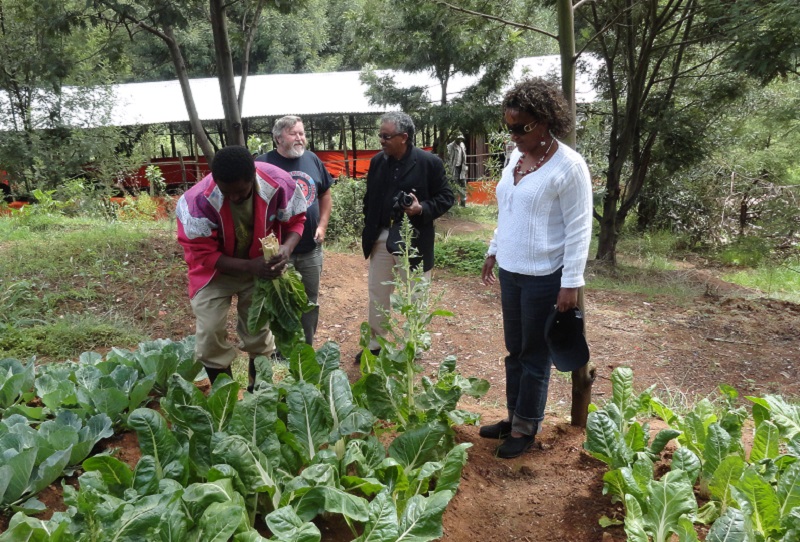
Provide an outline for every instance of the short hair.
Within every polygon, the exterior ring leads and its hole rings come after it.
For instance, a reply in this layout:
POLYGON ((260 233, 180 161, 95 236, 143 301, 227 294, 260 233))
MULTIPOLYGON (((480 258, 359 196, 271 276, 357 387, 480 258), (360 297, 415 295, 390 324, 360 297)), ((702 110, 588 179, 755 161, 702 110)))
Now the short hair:
POLYGON ((555 137, 563 137, 571 131, 573 123, 571 109, 560 88, 556 83, 542 78, 528 78, 518 83, 505 94, 502 104, 504 111, 508 109, 516 109, 528 113, 538 121, 545 122, 555 137))
POLYGON ((298 122, 302 122, 302 118, 298 116, 288 115, 276 120, 274 124, 272 129, 272 133, 273 139, 277 140, 281 136, 284 129, 294 127, 298 122))
POLYGON ((255 166, 252 154, 245 146, 233 145, 225 147, 217 152, 212 161, 211 167, 213 179, 217 183, 228 184, 244 180, 246 181, 254 179, 255 173, 255 166))
POLYGON ((415 132, 415 127, 412 119, 408 114, 401 112, 390 112, 385 114, 380 118, 380 123, 393 123, 398 131, 398 133, 408 133, 408 144, 410 145, 413 140, 415 132))

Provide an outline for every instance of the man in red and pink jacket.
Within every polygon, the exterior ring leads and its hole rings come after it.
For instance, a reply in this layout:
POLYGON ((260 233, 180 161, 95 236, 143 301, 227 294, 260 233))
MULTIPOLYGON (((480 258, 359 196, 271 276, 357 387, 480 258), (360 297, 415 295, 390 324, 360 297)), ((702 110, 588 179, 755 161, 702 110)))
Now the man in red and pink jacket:
POLYGON ((248 149, 239 145, 222 148, 215 156, 211 165, 212 172, 180 197, 176 210, 179 243, 183 246, 185 260, 188 265, 189 293, 192 308, 196 317, 196 356, 203 364, 212 383, 221 372, 231 376, 230 366, 237 353, 226 337, 227 316, 233 296, 237 296, 237 332, 240 340, 239 347, 249 354, 250 390, 255 376, 254 358, 260 355, 271 355, 275 348, 273 337, 266 327, 256 334, 248 333, 247 322, 256 277, 271 279, 280 276, 303 233, 306 205, 304 196, 290 175, 277 167, 264 163, 255 163, 248 149), (280 242, 279 253, 268 261, 264 260, 260 239, 273 232, 280 242))

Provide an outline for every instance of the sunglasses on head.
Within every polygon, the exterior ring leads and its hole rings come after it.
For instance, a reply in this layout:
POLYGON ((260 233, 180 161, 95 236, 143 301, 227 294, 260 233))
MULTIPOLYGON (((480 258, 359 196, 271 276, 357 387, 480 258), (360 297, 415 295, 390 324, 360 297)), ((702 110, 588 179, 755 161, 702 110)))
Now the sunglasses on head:
POLYGON ((521 136, 526 134, 530 132, 538 125, 538 121, 534 121, 525 125, 505 125, 506 129, 512 134, 521 136))

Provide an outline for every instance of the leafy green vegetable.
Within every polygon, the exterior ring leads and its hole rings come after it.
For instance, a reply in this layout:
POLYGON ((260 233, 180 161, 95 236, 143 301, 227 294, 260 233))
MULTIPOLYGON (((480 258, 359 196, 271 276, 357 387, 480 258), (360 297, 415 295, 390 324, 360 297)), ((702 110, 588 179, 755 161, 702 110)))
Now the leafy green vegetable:
POLYGON ((288 355, 297 344, 303 342, 304 338, 300 318, 302 314, 313 309, 315 305, 309 302, 300 275, 293 267, 289 266, 285 272, 278 278, 270 280, 256 279, 254 292, 248 316, 248 327, 251 333, 256 333, 267 325, 275 338, 276 347, 282 352, 288 355))

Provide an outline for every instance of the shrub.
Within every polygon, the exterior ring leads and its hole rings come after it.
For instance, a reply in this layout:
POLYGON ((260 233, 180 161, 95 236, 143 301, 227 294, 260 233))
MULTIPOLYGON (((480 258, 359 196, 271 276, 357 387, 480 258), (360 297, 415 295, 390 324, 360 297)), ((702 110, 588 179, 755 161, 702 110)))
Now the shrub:
POLYGON ((332 211, 325 239, 329 242, 349 244, 359 243, 363 225, 363 200, 366 189, 366 180, 349 178, 342 175, 331 188, 332 202, 332 211))
POLYGON ((487 248, 486 242, 473 239, 468 239, 450 236, 444 236, 441 240, 437 239, 434 249, 435 265, 451 269, 459 274, 468 275, 479 275, 483 265, 487 248))

